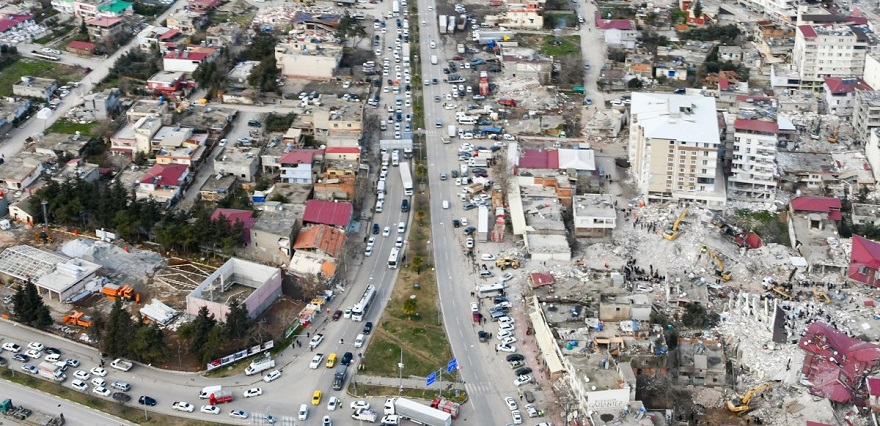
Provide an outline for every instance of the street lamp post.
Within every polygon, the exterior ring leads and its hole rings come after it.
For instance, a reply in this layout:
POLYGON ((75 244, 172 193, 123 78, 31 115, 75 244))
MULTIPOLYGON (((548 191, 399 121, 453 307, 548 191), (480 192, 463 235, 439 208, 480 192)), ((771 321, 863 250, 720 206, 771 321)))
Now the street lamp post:
POLYGON ((401 352, 400 363, 398 364, 399 370, 399 392, 398 397, 402 394, 403 385, 402 387, 402 374, 404 366, 403 361, 403 351, 401 346, 401 352))

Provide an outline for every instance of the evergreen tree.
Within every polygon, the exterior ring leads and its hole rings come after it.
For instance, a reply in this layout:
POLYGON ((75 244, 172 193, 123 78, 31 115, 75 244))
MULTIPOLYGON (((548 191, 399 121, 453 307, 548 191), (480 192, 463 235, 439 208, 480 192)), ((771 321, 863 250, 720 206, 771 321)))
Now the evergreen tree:
POLYGON ((113 356, 125 356, 129 354, 129 346, 133 340, 134 324, 129 314, 123 307, 122 299, 118 298, 115 302, 108 317, 105 332, 104 330, 103 351, 113 356))
POLYGON ((232 340, 241 338, 246 336, 251 324, 250 323, 249 313, 246 305, 240 304, 237 299, 233 299, 229 304, 229 310, 226 316, 224 326, 224 333, 226 338, 232 340))

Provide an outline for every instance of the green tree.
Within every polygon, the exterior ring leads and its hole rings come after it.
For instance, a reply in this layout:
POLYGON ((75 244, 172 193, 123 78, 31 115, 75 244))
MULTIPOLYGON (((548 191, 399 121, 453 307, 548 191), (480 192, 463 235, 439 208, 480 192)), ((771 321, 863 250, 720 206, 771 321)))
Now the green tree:
POLYGON ((129 353, 129 348, 134 336, 135 329, 134 324, 130 315, 124 308, 123 303, 121 298, 117 298, 108 316, 104 333, 103 347, 103 351, 111 356, 127 356, 129 353))
POLYGON ((627 82, 627 87, 630 89, 641 89, 643 86, 642 80, 637 77, 634 77, 627 82))
POLYGON ((420 256, 414 256, 411 261, 412 265, 416 270, 417 271, 417 275, 420 275, 420 270, 424 263, 424 259, 420 256))
POLYGON ((250 328, 251 324, 248 311, 247 306, 239 303, 237 299, 233 299, 229 304, 229 310, 226 315, 225 322, 223 326, 225 337, 232 340, 239 339, 245 337, 250 328))
POLYGON ((207 350, 212 356, 219 345, 219 341, 211 343, 212 334, 219 334, 213 330, 218 329, 216 320, 213 315, 208 312, 207 307, 200 308, 196 317, 193 321, 180 328, 181 336, 189 341, 189 351, 193 354, 201 361, 206 361, 203 356, 207 350))
POLYGON ((29 279, 24 285, 19 286, 13 299, 13 304, 15 311, 15 317, 21 323, 41 329, 45 329, 53 323, 48 307, 44 304, 43 299, 39 294, 35 285, 29 279))
POLYGON ((404 314, 411 318, 417 312, 418 306, 417 299, 414 297, 410 297, 405 299, 402 305, 402 310, 404 314))
POLYGON ((220 69, 217 61, 212 61, 208 62, 202 62, 199 66, 193 73, 193 79, 202 87, 208 90, 211 96, 215 95, 217 91, 223 88, 225 80, 225 74, 224 70, 220 69))
POLYGON ((693 14, 695 18, 699 19, 703 14, 703 9, 701 0, 698 0, 694 3, 693 8, 693 14))
POLYGON ((337 26, 335 36, 340 39, 343 44, 350 41, 352 46, 356 46, 366 35, 366 29, 359 21, 346 11, 340 20, 337 26))
POLYGON ((280 71, 277 66, 277 62, 275 57, 272 55, 262 59, 258 65, 254 67, 248 79, 249 84, 256 89, 262 92, 278 92, 279 90, 276 80, 280 74, 280 71))
POLYGON ((141 362, 148 363, 161 363, 167 361, 170 355, 170 351, 165 341, 163 331, 155 323, 151 324, 142 324, 138 327, 133 340, 129 349, 129 356, 141 362))

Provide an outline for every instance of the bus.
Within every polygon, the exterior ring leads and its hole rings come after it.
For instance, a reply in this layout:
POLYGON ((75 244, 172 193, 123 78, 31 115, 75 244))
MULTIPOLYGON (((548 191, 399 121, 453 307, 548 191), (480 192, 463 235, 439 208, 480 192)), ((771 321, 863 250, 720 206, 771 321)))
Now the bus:
POLYGON ((504 282, 500 282, 496 283, 479 286, 476 289, 478 297, 482 298, 487 297, 501 296, 504 295, 505 290, 508 286, 508 284, 504 282))
POLYGON ((363 321, 364 317, 368 311, 376 292, 376 288, 372 285, 368 285, 362 297, 358 303, 352 308, 352 314, 351 316, 352 320, 358 322, 363 321))
POLYGON ((388 269, 397 269, 399 262, 399 255, 400 249, 396 247, 391 249, 391 252, 389 256, 388 265, 388 269))
POLYGON ((413 181, 409 162, 402 162, 399 168, 404 190, 404 195, 409 196, 413 196, 413 181))

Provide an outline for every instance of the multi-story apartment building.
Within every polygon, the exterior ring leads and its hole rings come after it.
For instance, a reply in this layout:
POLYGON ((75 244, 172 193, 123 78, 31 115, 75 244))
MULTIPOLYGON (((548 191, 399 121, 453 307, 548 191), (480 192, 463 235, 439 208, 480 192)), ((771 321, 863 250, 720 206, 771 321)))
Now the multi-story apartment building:
POLYGON ((858 90, 871 90, 873 89, 860 78, 856 77, 841 78, 837 77, 827 77, 824 79, 823 90, 828 113, 841 117, 852 117, 855 106, 855 92, 858 90))
POLYGON ((761 13, 778 20, 789 22, 795 14, 796 12, 795 6, 798 2, 794 0, 739 0, 738 3, 751 10, 761 13))
POLYGON ((865 66, 865 57, 871 43, 868 26, 835 23, 828 25, 798 25, 795 34, 795 42, 792 54, 792 63, 797 71, 801 87, 818 88, 824 83, 824 77, 844 77, 861 76, 865 66))
POLYGON ((734 122, 734 142, 732 156, 731 173, 728 179, 728 196, 732 199, 748 201, 764 201, 771 202, 775 199, 776 185, 774 161, 778 139, 779 127, 774 117, 769 119, 743 118, 736 118, 734 122))
POLYGON ((855 95, 855 105, 853 115, 853 126, 856 140, 867 141, 871 136, 874 129, 880 127, 880 92, 872 90, 856 90, 855 95))
POLYGON ((706 205, 711 208, 722 208, 726 201, 725 188, 718 164, 720 156, 723 125, 715 107, 715 99, 710 97, 678 95, 667 93, 632 93, 629 157, 640 192, 648 202, 687 201, 706 205))

